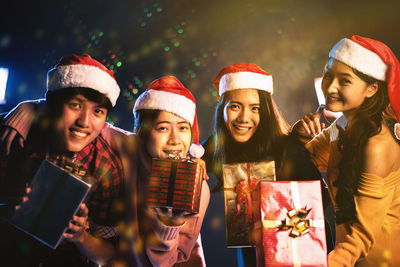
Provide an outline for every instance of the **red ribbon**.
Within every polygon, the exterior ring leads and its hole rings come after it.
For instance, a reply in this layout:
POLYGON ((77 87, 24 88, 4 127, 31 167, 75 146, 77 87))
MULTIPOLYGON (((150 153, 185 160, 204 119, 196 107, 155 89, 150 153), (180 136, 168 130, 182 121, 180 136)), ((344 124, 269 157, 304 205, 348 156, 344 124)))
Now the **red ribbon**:
POLYGON ((240 205, 242 204, 246 204, 246 221, 247 223, 252 221, 252 205, 251 192, 255 190, 260 180, 259 179, 254 177, 250 177, 250 163, 246 163, 247 173, 247 182, 246 179, 242 179, 239 183, 235 188, 235 190, 237 194, 236 200, 237 212, 232 219, 232 225, 233 225, 237 217, 241 214, 241 210, 240 205))

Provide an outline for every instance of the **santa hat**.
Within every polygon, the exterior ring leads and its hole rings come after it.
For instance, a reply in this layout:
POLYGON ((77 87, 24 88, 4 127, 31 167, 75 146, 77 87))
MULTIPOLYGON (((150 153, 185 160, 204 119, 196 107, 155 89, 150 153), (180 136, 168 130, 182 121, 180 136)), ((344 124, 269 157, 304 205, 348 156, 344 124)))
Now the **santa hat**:
POLYGON ((54 91, 65 88, 81 87, 93 89, 105 95, 110 101, 113 107, 115 104, 120 92, 120 89, 115 79, 113 72, 97 61, 88 55, 73 55, 62 57, 55 67, 47 72, 47 91, 54 91))
POLYGON ((243 63, 238 63, 236 64, 230 65, 221 70, 217 77, 215 79, 213 83, 218 90, 219 96, 228 91, 239 89, 247 89, 249 88, 263 90, 273 94, 273 83, 272 76, 268 73, 255 64, 243 63))
POLYGON ((148 110, 158 110, 171 112, 183 118, 189 122, 192 128, 193 138, 193 143, 190 148, 190 153, 193 157, 200 158, 204 153, 204 148, 199 143, 199 131, 196 112, 196 102, 190 91, 186 88, 183 85, 175 76, 164 76, 150 83, 146 91, 141 94, 136 101, 133 111, 135 116, 137 111, 145 109, 148 110))
POLYGON ((345 38, 339 41, 330 51, 329 56, 361 72, 378 80, 387 82, 388 93, 391 104, 396 116, 397 120, 400 121, 400 65, 398 60, 389 47, 381 42, 368 38, 355 35, 350 38, 351 39, 345 38))

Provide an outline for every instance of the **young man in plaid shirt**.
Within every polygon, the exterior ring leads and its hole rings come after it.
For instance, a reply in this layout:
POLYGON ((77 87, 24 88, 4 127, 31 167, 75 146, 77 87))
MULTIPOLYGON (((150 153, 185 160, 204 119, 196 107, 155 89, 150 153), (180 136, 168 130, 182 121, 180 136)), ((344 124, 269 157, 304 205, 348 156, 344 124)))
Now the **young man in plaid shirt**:
MULTIPOLYGON (((111 257, 118 239, 116 227, 123 217, 123 186, 122 165, 118 157, 99 134, 104 126, 108 112, 115 104, 120 90, 112 72, 88 55, 78 56, 64 56, 55 67, 48 72, 46 99, 44 105, 37 105, 43 110, 27 132, 23 148, 14 142, 8 152, 0 155, 0 203, 7 203, 1 207, 0 230, 0 254, 2 266, 86 266, 91 261, 104 264, 111 257), (40 163, 47 157, 61 157, 82 167, 86 172, 98 181, 93 187, 86 205, 82 204, 77 215, 72 218, 61 244, 54 251, 31 237, 9 225, 6 220, 12 212, 14 206, 20 203, 26 187, 39 167, 40 163)), ((3 133, 7 134, 8 130, 3 128, 3 133)))

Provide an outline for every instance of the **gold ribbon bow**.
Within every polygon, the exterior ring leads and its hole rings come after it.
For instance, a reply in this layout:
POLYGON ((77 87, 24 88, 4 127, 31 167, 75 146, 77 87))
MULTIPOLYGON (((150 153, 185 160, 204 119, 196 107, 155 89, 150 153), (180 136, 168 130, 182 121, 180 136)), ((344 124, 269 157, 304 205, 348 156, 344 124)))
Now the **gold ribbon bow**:
POLYGON ((277 226, 278 230, 281 231, 287 230, 291 230, 289 234, 290 237, 295 238, 302 236, 309 233, 309 228, 311 224, 310 221, 305 219, 311 210, 311 209, 307 210, 306 208, 298 209, 292 208, 294 209, 292 209, 286 213, 286 215, 285 219, 281 221, 281 224, 277 226))
POLYGON ((68 157, 64 156, 58 156, 54 158, 50 158, 51 161, 68 172, 77 176, 80 178, 84 177, 86 175, 86 171, 83 168, 83 164, 78 160, 72 159, 68 157))

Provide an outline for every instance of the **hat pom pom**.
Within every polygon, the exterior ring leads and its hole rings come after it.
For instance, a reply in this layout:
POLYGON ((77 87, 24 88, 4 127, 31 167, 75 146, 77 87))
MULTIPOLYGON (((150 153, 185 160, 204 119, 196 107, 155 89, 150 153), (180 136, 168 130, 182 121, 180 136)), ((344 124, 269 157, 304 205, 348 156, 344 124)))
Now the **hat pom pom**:
POLYGON ((201 158, 203 155, 205 151, 205 150, 202 145, 196 144, 192 144, 189 150, 190 155, 191 155, 196 158, 201 158))

